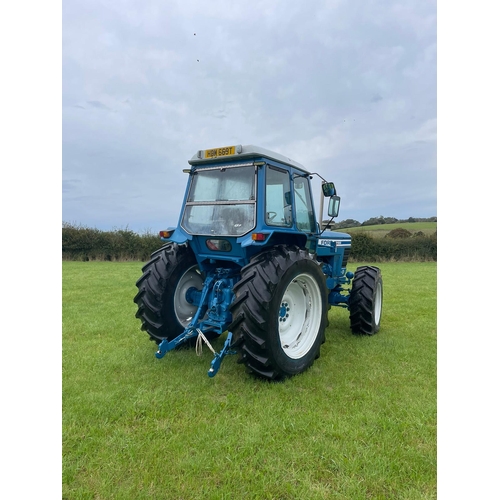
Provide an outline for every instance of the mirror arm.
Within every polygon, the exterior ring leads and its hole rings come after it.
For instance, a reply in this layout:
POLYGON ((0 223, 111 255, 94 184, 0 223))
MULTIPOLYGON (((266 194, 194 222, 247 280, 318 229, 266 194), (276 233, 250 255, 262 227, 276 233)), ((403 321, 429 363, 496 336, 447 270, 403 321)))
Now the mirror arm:
POLYGON ((325 179, 318 173, 315 172, 310 174, 311 176, 316 175, 321 178, 324 182, 329 182, 325 180, 327 179, 325 179))

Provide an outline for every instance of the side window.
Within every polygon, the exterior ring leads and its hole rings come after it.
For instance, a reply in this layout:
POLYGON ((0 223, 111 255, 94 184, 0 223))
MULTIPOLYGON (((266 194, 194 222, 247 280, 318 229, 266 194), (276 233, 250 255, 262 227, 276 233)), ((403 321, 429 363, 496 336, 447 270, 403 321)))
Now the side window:
POLYGON ((294 180, 295 204, 296 212, 296 224, 298 229, 305 232, 316 232, 313 209, 310 194, 309 183, 302 177, 296 177, 294 180))
POLYGON ((291 227, 292 223, 290 199, 290 177, 288 172, 269 165, 266 166, 266 188, 265 221, 267 225, 287 227, 291 227))

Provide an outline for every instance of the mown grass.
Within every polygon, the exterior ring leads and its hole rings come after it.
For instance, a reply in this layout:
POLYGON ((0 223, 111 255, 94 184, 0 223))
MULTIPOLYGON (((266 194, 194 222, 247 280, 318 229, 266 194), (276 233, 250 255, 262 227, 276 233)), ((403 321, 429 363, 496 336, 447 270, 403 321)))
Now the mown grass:
MULTIPOLYGON (((227 356, 217 377, 206 377, 212 356, 207 348, 199 358, 191 348, 172 352, 159 361, 154 356, 155 344, 148 341, 135 316, 135 282, 141 273, 141 263, 91 262, 63 262, 63 499, 427 499, 436 498, 436 263, 389 263, 380 265, 384 281, 384 311, 381 331, 371 338, 351 335, 347 310, 331 308, 330 323, 320 357, 309 371, 279 384, 260 381, 245 372, 234 356, 227 356)), ((220 349, 224 338, 220 337, 213 346, 220 349)))

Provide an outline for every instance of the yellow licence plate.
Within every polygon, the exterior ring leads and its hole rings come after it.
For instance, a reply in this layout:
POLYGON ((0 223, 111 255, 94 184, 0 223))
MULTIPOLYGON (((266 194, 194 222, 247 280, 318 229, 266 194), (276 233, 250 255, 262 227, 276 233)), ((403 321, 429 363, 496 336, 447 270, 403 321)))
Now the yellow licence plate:
POLYGON ((235 154, 235 146, 229 146, 231 147, 226 147, 211 149, 205 150, 205 159, 210 158, 215 158, 221 156, 227 156, 235 154))

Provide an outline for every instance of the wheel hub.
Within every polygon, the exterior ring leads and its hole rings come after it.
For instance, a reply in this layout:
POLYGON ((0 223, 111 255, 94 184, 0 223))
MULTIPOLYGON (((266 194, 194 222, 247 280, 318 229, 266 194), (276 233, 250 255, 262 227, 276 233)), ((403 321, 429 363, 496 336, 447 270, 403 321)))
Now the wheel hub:
POLYGON ((282 322, 286 322, 289 317, 290 308, 288 302, 282 302, 281 305, 279 313, 279 321, 282 322))

